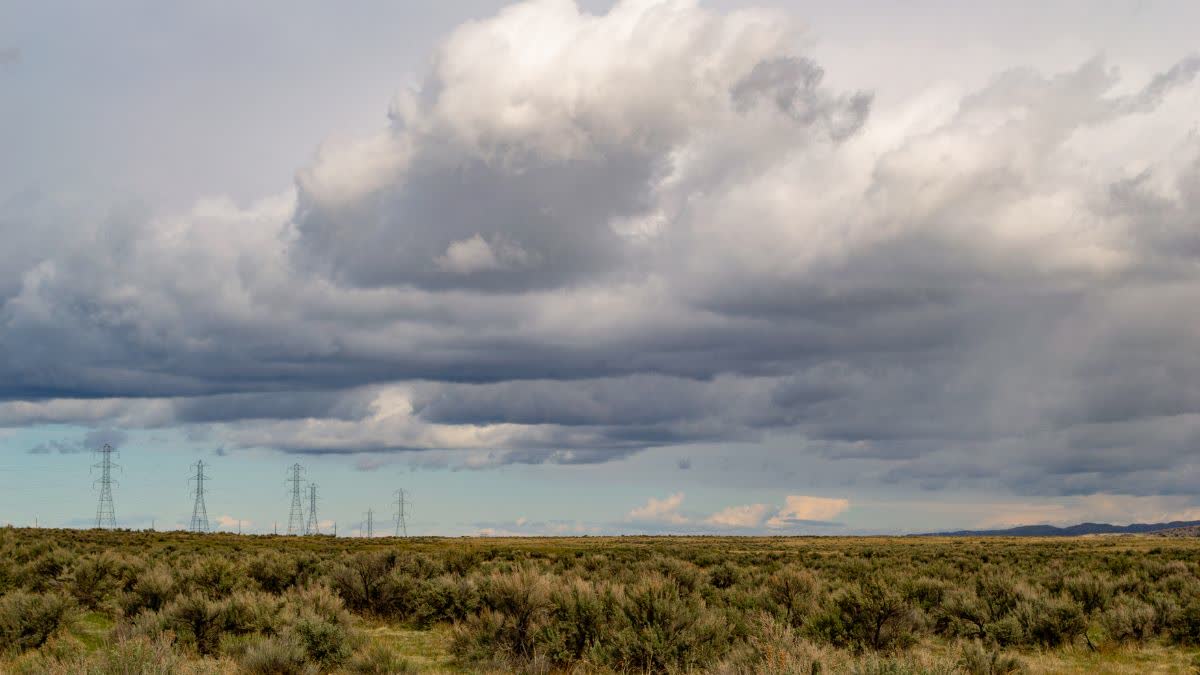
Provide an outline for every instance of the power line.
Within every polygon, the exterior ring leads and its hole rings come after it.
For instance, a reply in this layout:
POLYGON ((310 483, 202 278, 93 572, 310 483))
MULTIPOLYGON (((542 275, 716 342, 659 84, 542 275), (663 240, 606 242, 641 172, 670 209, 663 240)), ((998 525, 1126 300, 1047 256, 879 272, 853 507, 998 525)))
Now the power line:
POLYGON ((201 460, 192 465, 195 471, 193 476, 188 480, 195 482, 194 494, 195 498, 193 512, 189 529, 193 532, 204 533, 209 532, 209 527, 204 496, 204 481, 208 478, 204 472, 205 463, 201 460))
POLYGON ((368 509, 366 513, 365 527, 366 537, 369 538, 373 538, 374 534, 374 513, 372 509, 368 509))
POLYGON ((395 492, 397 510, 395 515, 396 527, 396 537, 402 536, 407 537, 407 530, 406 507, 410 505, 407 499, 405 489, 400 489, 395 492))
POLYGON ((120 467, 112 462, 112 455, 117 452, 109 444, 105 444, 99 451, 102 460, 92 466, 101 470, 101 478, 94 480, 94 488, 97 482, 100 486, 100 493, 96 516, 95 528, 115 529, 116 525, 112 493, 112 486, 115 481, 111 478, 111 469, 120 467))
POLYGON ((308 520, 305 529, 305 535, 315 535, 319 534, 319 525, 317 513, 317 506, 318 496, 317 498, 318 486, 314 483, 309 483, 309 511, 308 520))
POLYGON ((301 485, 303 482, 302 475, 305 469, 297 463, 288 468, 291 475, 284 481, 292 484, 292 503, 286 535, 298 535, 303 532, 305 517, 301 495, 302 491, 301 485))

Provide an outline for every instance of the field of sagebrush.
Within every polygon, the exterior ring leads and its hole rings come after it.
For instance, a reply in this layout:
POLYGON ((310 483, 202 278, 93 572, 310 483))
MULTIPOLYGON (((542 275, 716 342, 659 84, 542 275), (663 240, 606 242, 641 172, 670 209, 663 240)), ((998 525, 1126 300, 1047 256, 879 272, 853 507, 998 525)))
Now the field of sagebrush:
POLYGON ((0 673, 230 673, 567 672, 824 673, 1195 672, 1200 634, 1200 540, 1127 536, 1078 539, 790 538, 348 539, 0 528, 0 673))

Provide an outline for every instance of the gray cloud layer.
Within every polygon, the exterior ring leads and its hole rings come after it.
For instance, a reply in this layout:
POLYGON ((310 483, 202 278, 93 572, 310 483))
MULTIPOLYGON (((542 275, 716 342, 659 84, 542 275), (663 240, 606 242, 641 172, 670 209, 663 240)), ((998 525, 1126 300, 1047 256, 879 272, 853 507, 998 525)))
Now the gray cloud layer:
POLYGON ((18 193, 0 207, 0 329, 0 425, 71 423, 129 428, 204 424, 227 445, 316 452, 458 449, 477 451, 481 463, 602 461, 654 446, 796 434, 827 455, 894 461, 884 480, 927 486, 990 481, 1032 493, 1177 492, 1200 435, 1200 361, 1194 348, 1200 287, 1200 155, 1192 116, 1171 103, 1180 90, 1193 90, 1200 59, 1188 57, 1143 83, 1125 81, 1101 59, 1055 75, 1016 68, 959 97, 936 92, 881 116, 866 93, 831 90, 819 65, 793 50, 797 34, 789 17, 770 12, 715 13, 687 3, 628 0, 601 17, 582 13, 569 1, 539 0, 460 28, 442 45, 421 87, 395 98, 388 127, 371 137, 325 145, 288 193, 245 206, 211 198, 174 217, 118 208, 104 218, 61 221, 52 195, 18 193))

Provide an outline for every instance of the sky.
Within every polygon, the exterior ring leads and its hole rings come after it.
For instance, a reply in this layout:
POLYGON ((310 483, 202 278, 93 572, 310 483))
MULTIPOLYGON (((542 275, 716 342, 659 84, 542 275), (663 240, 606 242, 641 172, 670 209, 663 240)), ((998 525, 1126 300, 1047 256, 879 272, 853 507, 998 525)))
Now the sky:
POLYGON ((208 464, 207 509, 213 528, 265 533, 288 527, 287 467, 298 462, 318 489, 322 528, 353 536, 370 508, 380 533, 392 527, 394 491, 407 490, 409 533, 447 535, 682 533, 799 534, 900 533, 1022 524, 1200 519, 1200 314, 1200 48, 1194 39, 1200 4, 1149 0, 984 3, 761 0, 470 0, 430 3, 0 2, 0 524, 89 527, 96 517, 95 450, 107 442, 119 450, 115 508, 120 527, 186 528, 193 508, 188 467, 208 464))

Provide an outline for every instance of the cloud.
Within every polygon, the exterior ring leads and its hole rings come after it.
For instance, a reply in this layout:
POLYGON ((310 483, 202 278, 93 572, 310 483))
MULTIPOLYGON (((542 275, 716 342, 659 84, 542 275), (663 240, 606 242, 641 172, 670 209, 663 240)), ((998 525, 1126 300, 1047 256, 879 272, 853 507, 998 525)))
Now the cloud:
MULTIPOLYGON (((122 429, 182 427, 223 447, 364 455, 362 469, 379 467, 388 453, 424 452, 428 462, 477 469, 517 463, 598 464, 659 446, 797 439, 796 450, 827 460, 873 462, 859 480, 942 488, 987 486, 1034 494, 1179 492, 1200 468, 1192 451, 1200 434, 1200 359, 1193 348, 1200 288, 1200 148, 1180 92, 1194 91, 1199 60, 1188 56, 1148 76, 1126 77, 1101 58, 1049 74, 1018 65, 959 91, 936 87, 880 108, 869 93, 835 88, 802 44, 794 17, 771 11, 718 12, 692 3, 627 0, 596 16, 567 1, 537 0, 459 27, 443 42, 418 86, 397 96, 377 133, 323 144, 289 190, 248 203, 212 196, 179 213, 151 213, 134 205, 80 208, 52 192, 26 191, 0 200, 0 427, 69 424, 122 429)), ((789 504, 766 524, 835 518, 809 502, 789 504)))
POLYGON ((741 528, 751 529, 760 527, 773 508, 766 504, 750 504, 752 505, 735 506, 729 507, 711 515, 704 522, 708 524, 720 527, 741 528))
POLYGON ((773 516, 766 523, 768 527, 779 528, 800 524, 827 523, 840 515, 850 507, 849 500, 842 498, 828 498, 798 495, 790 495, 785 498, 785 505, 773 516))
POLYGON ((684 493, 680 492, 672 494, 665 498, 659 499, 651 497, 644 505, 633 509, 627 514, 627 520, 635 522, 641 522, 677 525, 688 523, 690 519, 677 512, 684 499, 684 493))
POLYGON ((1100 493, 1071 499, 1064 502, 1050 502, 1044 501, 998 505, 978 521, 978 528, 1002 528, 1032 524, 1072 525, 1084 522, 1098 522, 1118 524, 1147 523, 1200 520, 1200 507, 1195 506, 1190 496, 1135 496, 1106 494, 1100 493))
POLYGON ((436 259, 438 267, 446 271, 461 275, 468 275, 480 271, 504 269, 528 263, 529 255, 518 245, 501 241, 495 244, 486 241, 477 234, 469 238, 450 243, 444 254, 436 259))
POLYGON ((792 495, 786 497, 782 508, 762 503, 730 506, 704 517, 692 517, 680 512, 685 497, 684 493, 678 492, 661 499, 652 497, 643 505, 633 509, 626 515, 625 522, 638 524, 669 532, 681 531, 702 533, 708 531, 732 529, 750 531, 762 531, 766 528, 775 529, 807 525, 833 525, 831 521, 849 508, 850 503, 848 499, 792 495))
POLYGON ((234 530, 250 531, 254 526, 253 520, 241 519, 228 515, 219 515, 215 520, 217 527, 220 528, 234 530))
POLYGON ((128 439, 128 434, 120 429, 104 428, 99 428, 86 431, 81 439, 76 441, 60 440, 53 440, 40 443, 28 450, 28 454, 48 454, 52 453, 65 454, 73 454, 97 451, 107 444, 118 450, 128 439))

